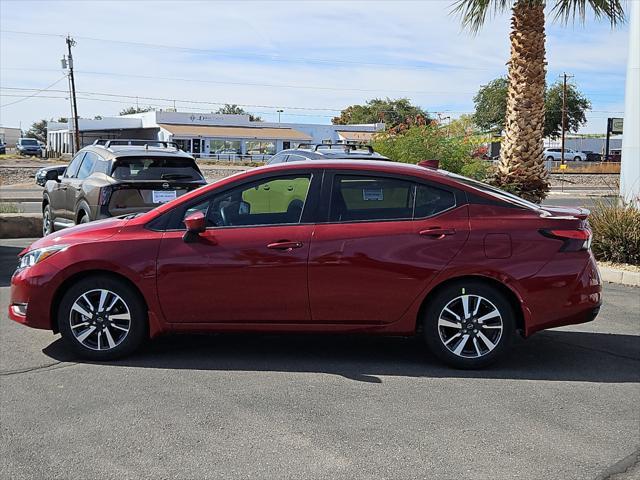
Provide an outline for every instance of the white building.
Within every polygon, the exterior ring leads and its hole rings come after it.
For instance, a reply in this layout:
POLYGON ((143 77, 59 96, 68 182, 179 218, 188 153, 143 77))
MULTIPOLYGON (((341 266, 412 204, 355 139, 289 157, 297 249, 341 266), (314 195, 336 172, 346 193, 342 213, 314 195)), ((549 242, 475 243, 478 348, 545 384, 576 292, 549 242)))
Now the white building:
POLYGON ((21 137, 22 133, 20 128, 4 127, 0 126, 0 142, 5 143, 9 147, 15 147, 17 140, 21 137))
MULTIPOLYGON (((98 119, 79 119, 80 142, 82 147, 99 138, 108 139, 119 139, 124 138, 174 141, 185 151, 202 158, 236 159, 246 158, 260 159, 270 156, 284 149, 293 148, 302 143, 346 143, 351 144, 368 143, 376 132, 384 130, 384 124, 334 125, 287 123, 251 122, 248 115, 209 114, 162 111, 151 111, 144 113, 98 119)), ((49 122, 47 133, 47 151, 69 154, 73 149, 73 121, 67 123, 49 122)))

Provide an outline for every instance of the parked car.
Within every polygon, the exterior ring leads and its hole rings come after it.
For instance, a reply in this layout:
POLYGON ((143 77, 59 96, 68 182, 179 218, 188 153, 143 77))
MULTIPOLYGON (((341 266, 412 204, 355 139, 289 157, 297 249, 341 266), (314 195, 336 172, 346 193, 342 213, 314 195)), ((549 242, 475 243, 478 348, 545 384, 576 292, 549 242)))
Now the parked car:
MULTIPOLYGON (((586 161, 587 157, 585 153, 565 148, 564 159, 566 161, 586 161)), ((544 159, 553 161, 554 160, 559 161, 563 160, 562 157, 560 148, 548 148, 544 150, 544 159)))
POLYGON ((602 155, 599 153, 594 152, 590 151, 585 151, 586 159, 586 161, 601 162, 602 160, 602 155))
POLYGON ((16 144, 16 150, 19 155, 28 156, 36 156, 40 157, 42 154, 41 148, 39 143, 36 139, 30 138, 19 138, 16 144))
POLYGON ((622 150, 620 149, 610 149, 609 154, 607 161, 614 162, 621 162, 621 158, 622 150))
POLYGON ((0 154, 6 154, 6 144, 2 141, 0 141, 0 154))
POLYGON ((193 157, 180 150, 170 142, 157 142, 146 140, 98 140, 92 145, 81 149, 73 158, 61 177, 55 169, 47 172, 42 206, 43 216, 43 234, 47 235, 59 229, 108 217, 144 212, 207 184, 193 157))
POLYGON ((274 165, 280 163, 311 160, 356 160, 360 159, 367 160, 390 160, 376 152, 369 146, 364 147, 341 144, 302 144, 296 148, 283 150, 271 158, 267 164, 274 165))
POLYGON ((56 171, 58 177, 63 176, 66 169, 68 165, 58 165, 56 166, 44 167, 38 170, 35 175, 35 180, 36 184, 44 187, 47 180, 47 173, 50 171, 56 171))
POLYGON ((489 364, 506 353, 516 330, 528 337, 539 330, 594 320, 601 305, 601 280, 590 248, 591 236, 585 209, 536 205, 488 185, 436 169, 391 162, 357 160, 321 161, 315 160, 255 168, 188 193, 143 214, 132 214, 78 226, 42 238, 20 253, 18 267, 12 278, 9 316, 20 324, 60 332, 70 349, 92 360, 107 360, 133 353, 146 338, 172 332, 334 332, 421 336, 434 354, 454 367, 475 368, 489 364))

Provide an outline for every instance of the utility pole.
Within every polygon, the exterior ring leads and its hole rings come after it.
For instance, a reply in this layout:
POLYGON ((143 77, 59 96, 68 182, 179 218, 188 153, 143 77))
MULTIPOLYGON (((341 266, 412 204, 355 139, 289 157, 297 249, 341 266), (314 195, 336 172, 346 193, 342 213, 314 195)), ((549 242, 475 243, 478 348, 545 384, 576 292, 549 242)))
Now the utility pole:
POLYGON ((561 127, 561 164, 565 164, 565 143, 566 123, 566 119, 567 111, 566 106, 567 84, 567 78, 573 78, 573 76, 565 74, 564 72, 563 76, 563 87, 562 104, 561 127))
POLYGON ((278 116, 278 123, 280 123, 281 117, 280 117, 282 112, 283 114, 284 110, 280 109, 277 110, 278 116))
POLYGON ((74 153, 78 151, 81 148, 80 141, 79 123, 77 109, 77 100, 76 96, 73 63, 73 59, 70 47, 75 46, 76 42, 70 36, 66 36, 66 41, 68 49, 68 57, 69 77, 70 81, 73 110, 74 130, 74 153))

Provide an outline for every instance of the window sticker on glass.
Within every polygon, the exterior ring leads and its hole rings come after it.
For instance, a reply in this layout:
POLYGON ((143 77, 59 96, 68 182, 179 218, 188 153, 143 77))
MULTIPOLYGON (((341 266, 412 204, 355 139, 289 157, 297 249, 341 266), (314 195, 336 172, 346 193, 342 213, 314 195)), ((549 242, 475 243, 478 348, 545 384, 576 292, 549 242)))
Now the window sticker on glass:
POLYGON ((152 193, 152 200, 154 204, 165 203, 173 200, 177 198, 176 191, 169 191, 165 190, 159 191, 154 190, 152 193))
POLYGON ((383 201, 384 197, 382 188, 377 188, 367 187, 362 189, 363 196, 363 200, 368 201, 383 201))

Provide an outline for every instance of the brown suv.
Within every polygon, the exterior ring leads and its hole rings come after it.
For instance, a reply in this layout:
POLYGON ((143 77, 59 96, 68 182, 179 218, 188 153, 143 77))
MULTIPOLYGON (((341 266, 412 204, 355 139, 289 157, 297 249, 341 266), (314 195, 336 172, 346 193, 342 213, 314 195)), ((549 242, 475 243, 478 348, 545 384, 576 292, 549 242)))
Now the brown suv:
POLYGON ((182 151, 172 142, 141 140, 98 140, 93 144, 82 149, 74 156, 61 178, 56 170, 47 172, 42 207, 44 236, 59 229, 103 218, 144 212, 206 184, 205 180, 193 157, 182 151))

